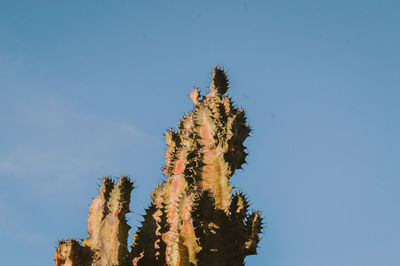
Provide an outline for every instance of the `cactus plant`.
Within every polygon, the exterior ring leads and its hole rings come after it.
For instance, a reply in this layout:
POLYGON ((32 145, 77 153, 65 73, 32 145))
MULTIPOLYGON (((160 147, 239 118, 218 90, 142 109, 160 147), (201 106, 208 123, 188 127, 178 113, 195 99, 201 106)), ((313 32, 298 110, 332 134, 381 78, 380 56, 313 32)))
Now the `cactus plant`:
POLYGON ((228 87, 228 80, 224 69, 215 66, 209 93, 202 97, 197 87, 190 95, 194 103, 193 111, 185 115, 180 122, 177 130, 169 129, 165 134, 167 149, 165 153, 166 161, 163 171, 166 177, 164 182, 155 188, 152 194, 152 202, 145 212, 143 221, 134 237, 133 243, 128 252, 127 243, 129 226, 125 219, 125 214, 129 211, 130 193, 134 185, 125 175, 115 182, 108 178, 104 178, 98 195, 90 206, 88 232, 90 236, 80 244, 77 240, 60 241, 55 256, 56 265, 214 265, 244 265, 245 257, 256 253, 262 227, 262 220, 258 211, 248 212, 249 206, 246 196, 240 192, 232 192, 233 187, 230 183, 230 179, 236 170, 241 168, 247 154, 243 143, 250 133, 250 128, 247 124, 244 111, 234 106, 231 99, 226 94, 228 87))

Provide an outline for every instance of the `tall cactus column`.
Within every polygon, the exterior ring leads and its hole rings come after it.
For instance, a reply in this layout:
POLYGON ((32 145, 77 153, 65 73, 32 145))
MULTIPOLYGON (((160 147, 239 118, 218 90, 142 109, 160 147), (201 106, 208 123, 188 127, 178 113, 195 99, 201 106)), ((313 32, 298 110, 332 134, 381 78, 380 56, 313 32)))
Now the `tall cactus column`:
POLYGON ((248 213, 248 203, 246 198, 240 191, 233 194, 230 179, 236 170, 241 168, 247 154, 243 145, 250 132, 243 110, 236 108, 229 97, 225 95, 228 89, 228 81, 226 73, 221 69, 215 67, 208 95, 202 96, 197 88, 190 94, 194 104, 193 111, 182 118, 176 131, 171 129, 166 132, 165 137, 168 148, 165 154, 166 162, 163 170, 168 179, 152 193, 153 203, 147 211, 142 225, 135 237, 131 253, 133 265, 243 265, 246 255, 255 254, 262 225, 259 212, 248 213))
POLYGON ((212 81, 207 95, 201 96, 197 88, 190 94, 194 104, 193 111, 183 117, 176 131, 170 128, 165 135, 167 147, 164 171, 167 179, 152 192, 152 202, 145 212, 144 219, 135 236, 129 253, 126 246, 129 227, 126 223, 125 216, 129 209, 129 195, 132 189, 132 183, 124 176, 116 184, 109 179, 104 179, 98 197, 94 199, 89 211, 89 238, 84 240, 82 245, 76 240, 61 241, 56 252, 57 265, 220 265, 244 265, 245 257, 256 253, 262 227, 261 218, 258 211, 248 212, 249 205, 245 196, 240 191, 232 192, 233 187, 230 183, 230 179, 236 170, 241 168, 247 155, 243 143, 250 133, 250 128, 247 124, 244 111, 234 106, 231 99, 225 95, 228 89, 228 80, 225 72, 216 66, 213 73, 212 81))

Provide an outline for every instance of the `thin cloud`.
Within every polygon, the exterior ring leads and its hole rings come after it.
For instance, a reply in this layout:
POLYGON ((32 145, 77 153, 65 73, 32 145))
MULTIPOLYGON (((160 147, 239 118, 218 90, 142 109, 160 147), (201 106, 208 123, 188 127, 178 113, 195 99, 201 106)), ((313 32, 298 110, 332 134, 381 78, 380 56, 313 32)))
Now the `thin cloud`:
POLYGON ((11 178, 15 181, 22 181, 27 184, 40 188, 36 193, 71 193, 75 194, 79 192, 83 180, 106 165, 114 165, 124 148, 146 143, 154 143, 154 139, 128 122, 118 119, 92 114, 82 113, 64 108, 65 104, 54 97, 48 96, 45 100, 37 101, 33 100, 29 101, 21 100, 15 104, 8 120, 13 120, 14 130, 10 125, 9 130, 16 141, 8 143, 3 139, 3 146, 0 152, 0 180, 6 180, 11 178), (17 127, 24 129, 17 131, 17 127))

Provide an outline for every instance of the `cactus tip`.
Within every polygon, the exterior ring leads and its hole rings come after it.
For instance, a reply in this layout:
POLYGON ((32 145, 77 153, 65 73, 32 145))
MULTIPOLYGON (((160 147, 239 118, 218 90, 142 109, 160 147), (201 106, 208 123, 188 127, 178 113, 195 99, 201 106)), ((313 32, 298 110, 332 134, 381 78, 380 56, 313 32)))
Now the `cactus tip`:
POLYGON ((198 88, 196 88, 191 92, 190 97, 196 106, 197 105, 199 104, 199 98, 200 94, 198 88))

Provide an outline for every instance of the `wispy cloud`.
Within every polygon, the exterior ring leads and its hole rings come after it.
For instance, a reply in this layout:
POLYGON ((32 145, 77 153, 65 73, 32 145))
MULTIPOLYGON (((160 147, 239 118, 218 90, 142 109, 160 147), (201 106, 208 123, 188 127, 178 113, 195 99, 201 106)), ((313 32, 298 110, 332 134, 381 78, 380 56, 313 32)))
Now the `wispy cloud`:
POLYGON ((29 101, 21 100, 15 103, 10 115, 4 123, 7 127, 8 134, 12 136, 12 141, 3 141, 2 149, 0 149, 0 179, 3 180, 11 178, 40 187, 40 193, 58 190, 62 193, 68 187, 75 191, 79 185, 71 186, 72 182, 81 183, 83 176, 117 160, 122 150, 140 144, 154 142, 153 138, 126 121, 92 114, 82 113, 65 108, 63 102, 53 97, 49 97, 44 100, 38 101, 29 101))

